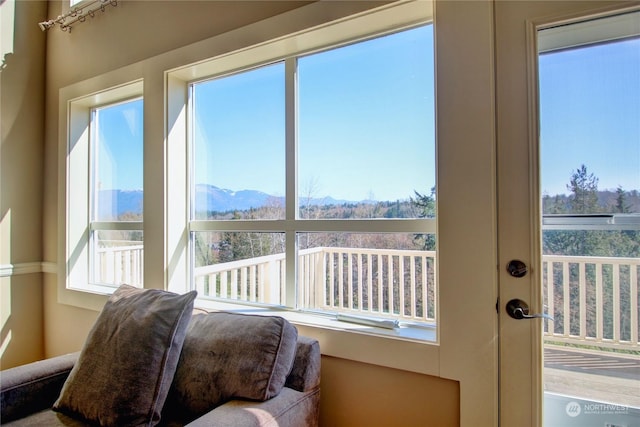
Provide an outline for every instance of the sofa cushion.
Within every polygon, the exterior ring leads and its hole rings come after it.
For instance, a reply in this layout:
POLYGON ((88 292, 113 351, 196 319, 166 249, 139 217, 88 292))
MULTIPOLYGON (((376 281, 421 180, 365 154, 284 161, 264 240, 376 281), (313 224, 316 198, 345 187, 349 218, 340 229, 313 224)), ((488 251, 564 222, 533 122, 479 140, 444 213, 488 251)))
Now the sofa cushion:
POLYGON ((262 401, 269 399, 280 392, 292 367, 295 355, 297 339, 297 329, 283 318, 274 316, 263 316, 221 312, 214 313, 194 315, 189 325, 179 363, 169 397, 167 406, 172 418, 179 417, 186 423, 233 398, 241 398, 262 401))
POLYGON ((90 423, 106 426, 153 426, 157 423, 175 372, 196 295, 195 291, 182 295, 160 290, 145 290, 123 285, 116 290, 108 300, 90 332, 78 360, 65 383, 58 399, 54 405, 54 410, 73 417, 78 417, 90 423))

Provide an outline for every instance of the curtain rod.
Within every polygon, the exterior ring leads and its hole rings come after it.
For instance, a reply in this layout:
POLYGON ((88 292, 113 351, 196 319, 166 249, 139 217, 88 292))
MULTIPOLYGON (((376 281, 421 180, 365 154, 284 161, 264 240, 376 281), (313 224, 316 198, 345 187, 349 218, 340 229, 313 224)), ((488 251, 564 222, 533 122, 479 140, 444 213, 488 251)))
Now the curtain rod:
POLYGON ((53 27, 57 24, 60 25, 60 29, 64 31, 71 31, 71 26, 78 22, 84 22, 88 16, 92 18, 94 17, 96 12, 100 10, 103 13, 108 5, 117 6, 117 0, 89 0, 80 6, 74 7, 68 12, 57 17, 57 18, 41 22, 38 24, 41 30, 45 31, 53 27))

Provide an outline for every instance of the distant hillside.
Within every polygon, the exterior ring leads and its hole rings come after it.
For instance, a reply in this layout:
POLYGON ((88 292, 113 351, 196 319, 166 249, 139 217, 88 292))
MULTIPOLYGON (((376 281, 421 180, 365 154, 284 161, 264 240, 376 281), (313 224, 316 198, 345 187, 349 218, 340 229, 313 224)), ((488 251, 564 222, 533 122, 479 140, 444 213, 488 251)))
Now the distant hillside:
POLYGON ((222 189, 212 185, 201 184, 196 186, 195 205, 196 212, 201 212, 216 211, 221 212, 233 210, 245 210, 262 207, 268 203, 283 203, 285 198, 272 196, 261 191, 249 190, 234 191, 226 189, 222 189))
MULTIPOLYGON (((224 212, 237 210, 242 211, 265 206, 269 204, 284 206, 284 197, 273 196, 257 190, 247 190, 235 191, 205 184, 196 185, 195 206, 197 212, 224 212)), ((115 219, 125 214, 140 215, 143 210, 143 190, 104 190, 99 193, 99 211, 101 220, 115 219)), ((319 206, 349 203, 358 203, 344 200, 337 200, 330 197, 311 199, 310 204, 319 206)))
MULTIPOLYGON (((563 195, 543 196, 543 205, 544 213, 562 213, 570 211, 570 195, 561 194, 563 195)), ((613 213, 617 212, 616 207, 618 195, 615 191, 605 190, 597 192, 598 202, 601 212, 597 213, 613 213)), ((640 213, 640 193, 637 189, 624 192, 624 207, 626 212, 631 213, 640 213)))
POLYGON ((98 201, 99 219, 104 220, 114 220, 119 218, 125 214, 130 214, 136 216, 142 214, 143 208, 143 190, 103 190, 99 192, 98 201))
MULTIPOLYGON (((275 205, 283 207, 285 202, 285 198, 280 196, 275 196, 256 190, 245 190, 235 191, 206 184, 200 184, 196 186, 196 212, 227 212, 236 210, 241 211, 260 208, 269 205, 275 205)), ((313 198, 309 201, 303 200, 299 200, 301 205, 308 203, 318 206, 323 206, 350 203, 360 203, 346 200, 338 200, 331 197, 326 197, 322 198, 313 198)))
MULTIPOLYGON (((636 191, 631 191, 625 192, 625 206, 629 212, 640 213, 640 192, 636 191)), ((613 207, 617 205, 616 204, 618 196, 615 191, 598 191, 598 204, 601 206, 613 207)))
MULTIPOLYGON (((234 191, 217 187, 212 185, 201 184, 196 186, 195 205, 196 213, 244 211, 269 206, 284 206, 284 197, 273 196, 257 190, 248 190, 234 191)), ((109 220, 118 218, 125 214, 140 215, 143 209, 143 190, 105 190, 100 192, 99 199, 100 219, 109 220)), ((373 201, 358 201, 338 200, 331 197, 300 199, 301 206, 338 206, 347 204, 352 205, 360 204, 367 205, 377 202, 373 201)), ((551 211, 553 207, 562 211, 569 210, 569 196, 565 195, 544 196, 543 201, 546 213, 560 213, 551 211)), ((598 191, 598 203, 602 208, 602 212, 614 212, 617 198, 617 194, 613 191, 598 191)), ((640 192, 634 190, 625 193, 625 206, 629 212, 640 213, 640 192)))

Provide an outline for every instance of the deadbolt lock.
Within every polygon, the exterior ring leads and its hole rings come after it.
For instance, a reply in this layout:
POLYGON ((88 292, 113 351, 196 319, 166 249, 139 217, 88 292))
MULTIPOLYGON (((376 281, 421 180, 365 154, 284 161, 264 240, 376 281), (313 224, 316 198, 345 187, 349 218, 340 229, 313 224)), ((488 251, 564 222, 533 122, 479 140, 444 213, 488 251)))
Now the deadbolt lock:
POLYGON ((526 264, 522 261, 518 260, 511 260, 507 266, 507 270, 511 276, 518 278, 524 277, 527 273, 527 268, 526 264))

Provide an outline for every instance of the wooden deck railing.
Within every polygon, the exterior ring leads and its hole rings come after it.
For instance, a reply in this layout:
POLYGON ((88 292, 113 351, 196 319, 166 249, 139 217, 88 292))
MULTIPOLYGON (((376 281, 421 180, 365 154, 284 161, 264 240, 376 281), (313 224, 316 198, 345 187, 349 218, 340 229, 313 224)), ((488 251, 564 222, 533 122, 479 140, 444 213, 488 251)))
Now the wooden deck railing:
MULTIPOLYGON (((297 298, 299 306, 306 309, 346 313, 418 322, 436 322, 437 294, 435 263, 436 252, 421 251, 319 247, 300 251, 297 270, 299 287, 297 298)), ((545 322, 545 340, 551 341, 640 351, 638 343, 638 291, 640 276, 640 258, 630 258, 556 256, 544 255, 542 273, 544 300, 547 312, 556 320, 545 322)), ((285 254, 266 256, 196 268, 194 274, 196 287, 200 296, 281 305, 285 303, 285 254)), ((100 249, 100 273, 107 283, 142 283, 143 246, 100 249)))

